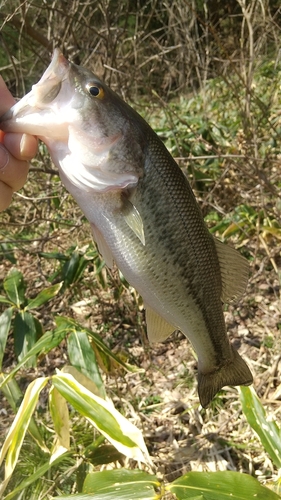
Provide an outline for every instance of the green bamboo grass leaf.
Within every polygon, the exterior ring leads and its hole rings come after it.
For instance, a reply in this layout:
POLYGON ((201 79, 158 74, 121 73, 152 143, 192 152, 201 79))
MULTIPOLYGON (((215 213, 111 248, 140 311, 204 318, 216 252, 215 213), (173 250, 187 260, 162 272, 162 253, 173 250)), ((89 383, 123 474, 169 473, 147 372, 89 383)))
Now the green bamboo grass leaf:
POLYGON ((71 405, 104 435, 119 451, 129 458, 132 458, 151 465, 151 461, 141 433, 135 426, 115 409, 112 403, 101 398, 93 394, 80 384, 69 374, 59 373, 52 377, 53 384, 71 405))
POLYGON ((24 282, 23 276, 21 272, 14 268, 8 273, 8 274, 3 283, 4 289, 7 295, 11 302, 19 308, 26 302, 25 296, 25 290, 26 288, 24 282))
POLYGON ((69 414, 68 407, 66 401, 53 385, 49 394, 49 405, 50 411, 52 418, 56 435, 52 451, 52 455, 50 460, 50 464, 57 459, 61 455, 68 451, 70 447, 70 437, 69 414))
POLYGON ((6 438, 2 448, 0 451, 0 467, 6 455, 4 480, 0 488, 0 498, 1 498, 10 480, 17 462, 21 447, 33 413, 35 409, 40 393, 47 383, 49 379, 45 377, 40 377, 34 381, 28 386, 22 402, 15 418, 6 438))
POLYGON ((69 335, 67 342, 68 348, 68 354, 71 364, 79 371, 94 382, 97 387, 99 391, 99 395, 104 398, 106 395, 102 379, 97 364, 96 357, 88 339, 88 334, 84 331, 75 331, 69 335))
MULTIPOLYGON (((110 495, 103 496, 105 495, 101 495, 85 494, 76 494, 68 496, 62 495, 64 496, 60 496, 52 497, 52 500, 113 500, 112 493, 108 494, 110 495)), ((119 500, 119 497, 114 497, 114 500, 119 500)), ((132 494, 129 499, 133 499, 132 494)))
POLYGON ((45 332, 44 334, 29 351, 9 374, 10 375, 5 375, 3 380, 0 380, 0 389, 2 389, 14 376, 21 367, 26 364, 26 363, 32 356, 42 354, 47 354, 50 350, 59 345, 68 333, 68 329, 57 329, 54 331, 45 332))
POLYGON ((58 315, 55 319, 56 324, 59 329, 68 329, 68 332, 81 331, 87 332, 85 333, 92 338, 98 350, 102 352, 104 356, 115 361, 119 365, 126 369, 127 371, 134 372, 138 371, 139 372, 143 370, 130 365, 124 362, 120 359, 108 348, 99 335, 84 327, 78 323, 74 320, 70 318, 59 316, 58 315))
POLYGON ((119 452, 114 446, 107 444, 97 446, 93 446, 92 450, 90 445, 84 452, 85 457, 86 457, 88 462, 95 466, 99 465, 103 465, 119 461, 124 459, 124 455, 119 452))
POLYGON ((68 258, 66 254, 58 252, 39 252, 38 255, 46 259, 56 259, 60 261, 64 261, 68 260, 68 258))
POLYGON ((55 297, 60 290, 63 284, 62 282, 57 284, 56 284, 49 287, 40 292, 35 298, 29 300, 27 305, 26 308, 28 310, 34 309, 49 301, 51 299, 55 297))
MULTIPOLYGON (((2 387, 2 391, 8 402, 15 413, 17 413, 19 407, 24 397, 22 392, 16 380, 12 378, 6 385, 2 387)), ((43 451, 46 453, 49 453, 49 451, 45 444, 38 427, 35 421, 32 416, 28 429, 29 433, 41 449, 43 451)), ((0 383, 4 378, 4 374, 0 374, 0 383)))
POLYGON ((155 488, 159 488, 160 484, 156 476, 147 473, 139 470, 133 470, 120 469, 116 470, 109 470, 88 474, 85 480, 83 488, 83 494, 79 494, 70 496, 61 496, 55 497, 55 499, 74 500, 113 500, 155 500, 160 499, 159 494, 155 492, 155 488))
POLYGON ((72 375, 76 381, 91 392, 97 396, 102 397, 105 399, 105 396, 101 394, 99 389, 93 380, 88 377, 75 368, 74 366, 70 365, 66 365, 62 368, 61 372, 69 374, 72 375))
POLYGON ((12 264, 16 264, 17 262, 17 260, 14 254, 14 248, 13 244, 5 243, 0 243, 0 260, 4 253, 4 255, 6 260, 9 260, 12 264))
POLYGON ((70 451, 59 457, 53 462, 51 463, 48 461, 36 470, 33 474, 29 476, 25 479, 12 491, 3 498, 3 500, 13 500, 16 498, 20 498, 20 496, 16 497, 16 495, 36 481, 44 476, 51 468, 52 467, 54 467, 64 460, 65 460, 69 459, 70 453, 70 451))
POLYGON ((7 341, 8 335, 10 328, 13 310, 13 308, 8 308, 1 314, 0 319, 0 370, 1 372, 3 358, 7 341))
POLYGON ((13 302, 6 297, 2 295, 0 295, 0 303, 3 303, 14 306, 15 305, 14 302, 13 302))
POLYGON ((281 468, 281 432, 275 421, 270 421, 267 417, 265 410, 253 387, 243 387, 245 386, 239 388, 243 411, 250 425, 258 435, 265 449, 271 458, 276 467, 281 468))
POLYGON ((125 484, 133 483, 142 485, 147 484, 155 488, 159 488, 160 484, 156 476, 140 470, 132 470, 121 468, 123 469, 108 470, 97 472, 89 473, 86 478, 83 487, 83 493, 93 493, 103 491, 107 489, 112 487, 112 485, 116 483, 125 484))
POLYGON ((193 500, 197 499, 208 500, 280 500, 279 496, 271 490, 261 485, 256 479, 251 476, 237 472, 227 471, 220 471, 216 472, 190 472, 176 480, 165 488, 175 495, 178 500, 193 500))
POLYGON ((75 281, 75 276, 78 270, 79 266, 80 257, 79 252, 75 251, 72 254, 71 258, 64 264, 62 272, 63 277, 65 285, 65 286, 69 286, 71 284, 75 281))
POLYGON ((227 238, 233 235, 242 230, 243 230, 243 228, 246 224, 246 222, 242 222, 236 223, 237 222, 232 222, 223 233, 222 236, 222 238, 227 238))
POLYGON ((91 494, 94 499, 99 498, 104 499, 115 498, 119 500, 131 499, 135 499, 139 500, 144 499, 155 499, 160 497, 156 494, 154 490, 160 486, 159 481, 156 476, 152 475, 140 470, 115 469, 98 472, 94 472, 87 475, 83 487, 83 493, 91 494))
POLYGON ((77 251, 74 251, 71 256, 69 260, 65 263, 62 269, 62 277, 64 281, 63 287, 65 288, 69 286, 79 280, 85 269, 89 263, 89 260, 85 258, 82 254, 77 251))
POLYGON ((77 271, 75 275, 75 281, 78 281, 79 279, 82 275, 84 271, 89 264, 89 258, 88 258, 84 255, 80 255, 79 263, 77 271))
MULTIPOLYGON (((23 399, 23 394, 21 390, 18 385, 17 381, 14 379, 10 379, 7 384, 1 388, 2 391, 9 404, 16 414, 18 410, 21 403, 23 399)), ((0 373, 0 382, 1 382, 5 379, 5 375, 2 373, 0 373)))
MULTIPOLYGON (((14 322, 14 345, 16 356, 20 362, 29 352, 34 346, 38 340, 38 336, 42 334, 42 327, 39 321, 32 314, 27 311, 19 311, 16 315, 14 322)), ((29 357, 25 363, 26 367, 36 367, 36 356, 34 355, 29 357)))

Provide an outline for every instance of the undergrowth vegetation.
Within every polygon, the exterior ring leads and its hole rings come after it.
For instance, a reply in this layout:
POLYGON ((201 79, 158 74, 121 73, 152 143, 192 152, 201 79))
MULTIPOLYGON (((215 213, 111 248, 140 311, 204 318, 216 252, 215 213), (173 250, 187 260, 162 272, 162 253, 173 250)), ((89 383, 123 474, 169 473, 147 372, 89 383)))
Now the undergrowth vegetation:
POLYGON ((281 440, 280 421, 280 358, 281 302, 280 298, 281 186, 280 42, 281 14, 279 2, 266 0, 234 0, 230 2, 168 1, 102 1, 47 2, 6 0, 1 5, 0 70, 14 96, 21 96, 37 81, 48 64, 52 49, 58 45, 70 59, 93 70, 145 117, 164 142, 189 179, 211 232, 239 249, 251 264, 249 284, 244 299, 237 305, 225 306, 225 316, 231 340, 238 346, 254 374, 254 388, 223 388, 206 411, 199 406, 196 388, 196 358, 190 345, 178 331, 162 345, 149 346, 146 339, 143 301, 117 270, 108 270, 93 244, 87 221, 63 187, 44 145, 40 144, 38 154, 31 167, 28 182, 1 216, 0 235, 0 429, 1 496, 6 500, 14 498, 39 500, 55 498, 136 499, 224 499, 228 498, 273 500, 280 497, 281 440))

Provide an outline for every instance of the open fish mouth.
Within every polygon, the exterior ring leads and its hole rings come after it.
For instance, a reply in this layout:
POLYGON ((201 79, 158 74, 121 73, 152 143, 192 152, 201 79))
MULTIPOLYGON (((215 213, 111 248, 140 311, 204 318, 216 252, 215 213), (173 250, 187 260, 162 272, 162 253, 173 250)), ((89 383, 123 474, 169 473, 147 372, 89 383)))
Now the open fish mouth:
MULTIPOLYGON (((71 64, 63 55, 59 49, 55 49, 51 62, 39 81, 32 87, 31 91, 27 94, 10 109, 0 117, 1 129, 7 132, 29 133, 33 135, 43 136, 46 134, 50 135, 50 126, 54 127, 53 132, 57 138, 61 136, 61 130, 62 116, 59 120, 59 115, 54 119, 53 109, 50 108, 49 104, 54 101, 60 95, 63 86, 63 97, 66 107, 72 96, 71 87, 69 84, 69 73, 71 64)), ((60 105, 62 97, 57 100, 56 108, 60 105)))

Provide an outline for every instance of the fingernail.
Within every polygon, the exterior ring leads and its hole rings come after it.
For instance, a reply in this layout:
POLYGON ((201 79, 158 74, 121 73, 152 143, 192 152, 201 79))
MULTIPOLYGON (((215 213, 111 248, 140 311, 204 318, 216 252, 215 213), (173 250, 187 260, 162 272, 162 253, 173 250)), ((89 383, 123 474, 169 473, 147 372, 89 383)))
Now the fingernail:
POLYGON ((9 161, 9 155, 6 149, 0 144, 0 170, 5 168, 9 161))
POLYGON ((21 156, 25 157, 26 155, 27 157, 26 152, 26 147, 27 135, 25 134, 23 134, 20 142, 20 152, 21 156))
POLYGON ((30 160, 36 155, 37 151, 37 147, 38 145, 36 137, 24 133, 22 136, 20 143, 20 153, 22 157, 22 159, 30 160))

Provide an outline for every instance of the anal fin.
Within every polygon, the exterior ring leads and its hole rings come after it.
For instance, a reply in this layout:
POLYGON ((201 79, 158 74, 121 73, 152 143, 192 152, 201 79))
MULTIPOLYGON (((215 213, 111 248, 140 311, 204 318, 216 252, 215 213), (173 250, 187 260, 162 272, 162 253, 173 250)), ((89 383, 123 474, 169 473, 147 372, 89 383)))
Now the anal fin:
POLYGON ((161 342, 165 340, 174 332, 176 328, 172 325, 167 322, 159 315, 153 311, 150 307, 145 305, 146 313, 147 332, 148 338, 151 343, 156 342, 161 342))

